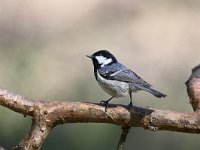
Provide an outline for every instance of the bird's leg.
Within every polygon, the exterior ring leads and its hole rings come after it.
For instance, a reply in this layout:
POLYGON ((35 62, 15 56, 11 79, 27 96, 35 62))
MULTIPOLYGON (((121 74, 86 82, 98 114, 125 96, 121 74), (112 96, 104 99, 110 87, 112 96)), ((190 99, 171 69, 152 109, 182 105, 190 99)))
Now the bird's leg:
POLYGON ((132 91, 130 91, 129 95, 130 93, 130 102, 128 106, 131 107, 133 106, 132 101, 132 91))
POLYGON ((113 98, 115 97, 111 97, 110 99, 106 100, 102 100, 101 99, 100 104, 104 104, 105 106, 105 111, 107 111, 109 101, 113 98))

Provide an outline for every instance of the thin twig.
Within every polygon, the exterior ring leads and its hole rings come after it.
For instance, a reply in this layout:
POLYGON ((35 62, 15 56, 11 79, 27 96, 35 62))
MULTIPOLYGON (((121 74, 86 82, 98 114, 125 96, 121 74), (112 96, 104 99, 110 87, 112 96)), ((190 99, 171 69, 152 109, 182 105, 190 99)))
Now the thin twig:
POLYGON ((126 139, 127 136, 131 127, 121 127, 122 131, 120 138, 118 143, 117 150, 124 150, 124 147, 126 139))

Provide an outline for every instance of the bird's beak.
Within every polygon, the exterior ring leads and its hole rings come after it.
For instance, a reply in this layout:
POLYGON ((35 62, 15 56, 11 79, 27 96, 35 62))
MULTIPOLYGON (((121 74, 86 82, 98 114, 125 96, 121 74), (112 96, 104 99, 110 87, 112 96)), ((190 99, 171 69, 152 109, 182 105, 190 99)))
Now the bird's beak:
POLYGON ((85 56, 92 59, 93 57, 93 55, 87 55, 85 56))

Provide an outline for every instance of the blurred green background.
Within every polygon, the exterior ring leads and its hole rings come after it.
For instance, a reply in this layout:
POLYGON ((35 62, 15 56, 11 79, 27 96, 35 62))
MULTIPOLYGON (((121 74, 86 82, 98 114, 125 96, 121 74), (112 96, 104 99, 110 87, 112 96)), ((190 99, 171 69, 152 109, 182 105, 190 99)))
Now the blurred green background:
MULTIPOLYGON (((196 0, 113 0, 63 0, 51 1, 45 0, 41 1, 1 0, 0 5, 0 86, 27 97, 40 100, 40 99, 61 100, 70 101, 97 102, 110 97, 100 89, 95 80, 93 74, 93 67, 91 61, 84 55, 91 54, 100 49, 109 49, 118 59, 118 60, 133 70, 156 88, 169 96, 167 98, 159 100, 147 93, 143 92, 138 92, 134 97, 134 105, 146 107, 147 106, 163 109, 167 109, 184 112, 189 112, 193 111, 190 105, 186 91, 185 82, 188 78, 193 67, 200 63, 200 32, 199 28, 200 24, 200 1, 196 0)), ((42 148, 45 150, 63 149, 74 150, 115 150, 121 131, 119 126, 104 124, 80 123, 82 124, 66 124, 58 126, 49 135, 42 148)), ((148 149, 161 150, 175 149, 188 150, 199 149, 199 135, 162 131, 157 132, 147 131, 141 128, 133 128, 128 136, 126 144, 126 150, 131 150, 135 149, 144 150, 148 149)), ((9 147, 16 145, 25 135, 29 131, 31 124, 31 118, 18 114, 0 106, 0 146, 9 147)), ((112 103, 129 104, 129 98, 120 98, 112 100, 112 103)))

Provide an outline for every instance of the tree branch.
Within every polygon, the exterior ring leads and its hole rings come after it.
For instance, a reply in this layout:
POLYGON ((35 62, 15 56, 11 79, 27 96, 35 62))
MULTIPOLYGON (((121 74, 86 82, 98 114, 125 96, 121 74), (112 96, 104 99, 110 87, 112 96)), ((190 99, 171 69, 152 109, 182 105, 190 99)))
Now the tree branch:
MULTIPOLYGON (((22 149, 39 149, 43 143, 45 139, 53 127, 59 124, 68 123, 88 122, 103 123, 109 123, 118 125, 123 126, 138 127, 142 127, 146 129, 153 130, 165 130, 182 132, 189 133, 200 133, 200 118, 198 113, 181 113, 173 111, 167 110, 162 110, 150 108, 144 108, 133 106, 130 111, 128 106, 120 105, 110 105, 106 113, 103 105, 90 103, 73 102, 51 101, 35 101, 33 105, 31 110, 32 113, 27 113, 24 109, 27 105, 25 101, 29 100, 22 97, 17 96, 18 99, 12 99, 16 102, 12 106, 8 105, 8 101, 12 101, 11 99, 5 99, 7 92, 0 92, 2 95, 0 98, 0 103, 9 108, 22 114, 26 113, 26 115, 33 115, 33 123, 31 131, 27 135, 20 143, 18 147, 22 149), (19 109, 15 109, 14 105, 15 106, 19 109)), ((13 98, 16 96, 13 94, 13 98)))
POLYGON ((200 109, 200 65, 196 66, 196 67, 192 69, 192 73, 188 80, 186 81, 187 91, 188 95, 190 99, 190 101, 194 110, 195 111, 199 111, 200 109))
POLYGON ((0 88, 0 105, 1 105, 10 109, 16 112, 18 112, 24 115, 28 115, 33 116, 34 110, 34 103, 36 103, 32 100, 16 94, 4 89, 0 88))
MULTIPOLYGON (((186 84, 188 88, 188 94, 190 97, 191 103, 193 107, 196 111, 191 113, 185 113, 177 112, 169 110, 163 110, 151 108, 145 108, 133 106, 131 109, 129 107, 122 105, 110 105, 106 113, 104 105, 93 103, 70 102, 60 101, 40 101, 32 100, 3 89, 0 89, 0 105, 1 105, 24 115, 28 115, 33 117, 32 127, 30 131, 26 136, 19 144, 19 145, 13 148, 14 149, 33 150, 40 149, 40 148, 53 127, 59 124, 68 123, 88 122, 103 123, 109 123, 118 125, 124 127, 142 127, 145 129, 156 131, 159 130, 164 130, 200 134, 200 115, 197 110, 199 110, 200 94, 200 83, 199 76, 192 74, 186 84)), ((124 128, 121 137, 121 142, 122 148, 125 141, 128 130, 124 128)), ((193 69, 193 73, 200 72, 198 71, 200 67, 196 67, 198 68, 193 69)))
POLYGON ((20 148, 21 149, 25 149, 29 150, 34 149, 34 150, 36 149, 40 149, 43 143, 47 137, 51 130, 51 126, 48 126, 45 119, 44 120, 42 113, 40 117, 39 115, 37 119, 36 116, 33 120, 31 131, 27 134, 25 138, 20 142, 19 146, 16 147, 16 149, 20 148))

